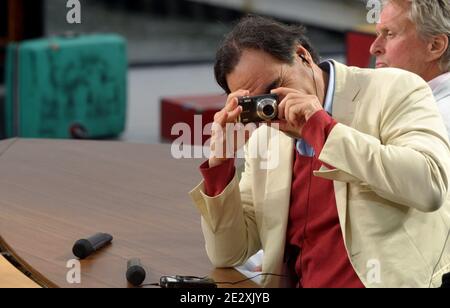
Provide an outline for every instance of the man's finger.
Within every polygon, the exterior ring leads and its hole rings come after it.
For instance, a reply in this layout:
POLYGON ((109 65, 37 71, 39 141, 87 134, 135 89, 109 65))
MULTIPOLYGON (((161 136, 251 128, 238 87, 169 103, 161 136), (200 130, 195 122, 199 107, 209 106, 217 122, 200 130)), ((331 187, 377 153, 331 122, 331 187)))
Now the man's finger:
POLYGON ((287 124, 292 125, 290 118, 291 118, 290 110, 291 104, 286 103, 286 106, 284 110, 285 114, 285 120, 289 123, 287 124))
POLYGON ((284 97, 291 93, 301 94, 302 95, 306 95, 306 91, 305 93, 304 91, 290 88, 280 87, 281 88, 274 89, 270 92, 273 94, 276 94, 282 97, 284 97))
POLYGON ((250 95, 248 90, 239 90, 229 95, 228 98, 227 103, 224 109, 228 112, 230 112, 234 110, 238 104, 238 98, 241 97, 250 95))
POLYGON ((283 99, 278 106, 278 117, 280 120, 284 120, 285 118, 285 112, 286 104, 287 100, 285 99, 283 99))
POLYGON ((230 100, 226 105, 224 109, 224 111, 229 112, 233 111, 238 105, 238 99, 239 98, 235 97, 231 99, 230 100))
POLYGON ((214 122, 217 123, 221 122, 221 121, 223 117, 226 112, 223 110, 222 110, 218 112, 214 115, 214 122))
POLYGON ((239 106, 232 111, 228 113, 228 117, 227 121, 231 123, 232 122, 236 122, 239 116, 242 112, 242 108, 243 107, 239 106))
POLYGON ((220 112, 220 113, 215 121, 218 124, 222 127, 226 125, 228 117, 228 113, 224 111, 222 112, 220 112))
POLYGON ((278 125, 279 130, 282 131, 286 131, 288 128, 288 123, 284 120, 282 120, 277 123, 278 125))
MULTIPOLYGON (((298 125, 298 120, 296 114, 294 112, 290 112, 287 119, 289 123, 292 127, 297 127, 298 125)), ((295 108, 290 108, 293 109, 295 108)))

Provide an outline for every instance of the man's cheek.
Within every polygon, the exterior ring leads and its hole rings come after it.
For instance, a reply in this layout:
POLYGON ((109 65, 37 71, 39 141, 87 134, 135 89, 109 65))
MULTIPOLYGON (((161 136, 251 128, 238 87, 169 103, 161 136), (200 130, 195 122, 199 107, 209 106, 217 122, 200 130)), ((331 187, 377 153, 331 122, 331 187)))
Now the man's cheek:
POLYGON ((389 67, 393 67, 402 68, 402 61, 405 57, 406 56, 404 52, 402 52, 400 46, 393 46, 389 49, 387 49, 385 62, 389 67))

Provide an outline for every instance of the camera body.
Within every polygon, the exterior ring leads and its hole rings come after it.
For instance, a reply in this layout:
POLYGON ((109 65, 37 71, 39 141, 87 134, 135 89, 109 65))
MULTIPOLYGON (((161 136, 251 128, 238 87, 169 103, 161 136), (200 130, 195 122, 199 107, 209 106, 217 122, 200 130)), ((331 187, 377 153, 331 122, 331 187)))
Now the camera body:
POLYGON ((272 121, 276 119, 278 115, 278 109, 279 99, 278 95, 274 94, 268 94, 268 95, 240 97, 238 100, 238 105, 242 107, 242 112, 237 121, 243 124, 263 122, 267 122, 272 121))

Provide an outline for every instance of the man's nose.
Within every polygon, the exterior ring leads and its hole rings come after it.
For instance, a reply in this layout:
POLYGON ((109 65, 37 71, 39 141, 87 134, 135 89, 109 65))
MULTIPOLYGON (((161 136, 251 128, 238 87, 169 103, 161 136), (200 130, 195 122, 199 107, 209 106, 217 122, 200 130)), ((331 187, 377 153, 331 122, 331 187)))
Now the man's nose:
POLYGON ((374 42, 372 44, 370 48, 370 53, 375 56, 379 56, 383 54, 384 52, 384 47, 383 45, 381 36, 378 36, 374 42))

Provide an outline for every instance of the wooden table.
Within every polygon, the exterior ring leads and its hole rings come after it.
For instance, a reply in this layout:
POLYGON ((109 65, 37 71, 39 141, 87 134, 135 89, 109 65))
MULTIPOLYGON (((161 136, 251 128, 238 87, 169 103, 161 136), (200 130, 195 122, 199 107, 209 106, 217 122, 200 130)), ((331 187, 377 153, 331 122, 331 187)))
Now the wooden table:
MULTIPOLYGON (((140 258, 147 269, 146 283, 158 282, 161 275, 180 275, 209 276, 218 281, 237 281, 245 277, 233 269, 214 269, 206 256, 200 225, 200 216, 187 194, 201 178, 198 172, 199 160, 190 159, 176 160, 172 158, 169 145, 143 145, 112 142, 36 140, 13 139, 0 142, 0 245, 10 253, 44 287, 128 287, 125 275, 127 258, 140 258), (67 262, 75 258, 72 254, 72 246, 77 239, 83 238, 98 232, 107 232, 114 236, 113 244, 105 249, 81 262, 81 284, 68 284, 66 277, 68 271, 67 262)), ((246 282, 236 287, 257 287, 253 282, 246 282)))
POLYGON ((10 263, 2 256, 0 254, 0 288, 39 288, 39 285, 27 277, 16 268, 10 263))

